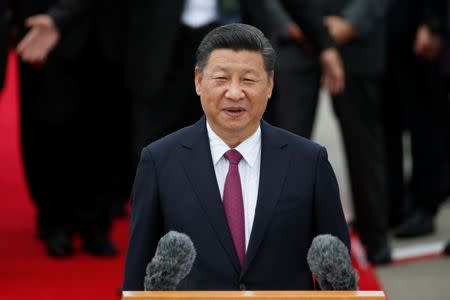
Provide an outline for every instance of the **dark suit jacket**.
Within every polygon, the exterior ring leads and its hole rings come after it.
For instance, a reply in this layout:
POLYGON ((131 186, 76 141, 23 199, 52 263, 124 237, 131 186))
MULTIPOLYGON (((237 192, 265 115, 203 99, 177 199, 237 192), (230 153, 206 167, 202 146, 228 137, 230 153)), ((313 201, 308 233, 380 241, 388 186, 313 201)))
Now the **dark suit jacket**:
POLYGON ((87 44, 93 41, 97 43, 101 52, 100 55, 108 61, 115 63, 123 62, 124 58, 126 38, 125 38, 128 27, 128 2, 113 0, 14 0, 14 13, 23 35, 26 31, 24 25, 24 21, 27 17, 38 14, 48 13, 52 18, 62 33, 60 41, 50 55, 60 57, 64 59, 71 59, 79 57, 84 49, 89 46, 87 44))
POLYGON ((129 22, 130 15, 129 10, 131 5, 128 1, 112 0, 58 0, 48 11, 57 24, 59 28, 65 31, 62 36, 79 34, 79 42, 82 46, 93 41, 97 44, 100 51, 100 55, 108 62, 116 64, 123 63, 126 46, 126 38, 129 22))
POLYGON ((294 20, 302 29, 313 47, 319 52, 324 49, 335 46, 334 42, 328 33, 322 22, 320 12, 314 4, 316 0, 281 0, 278 2, 282 3, 294 20))
MULTIPOLYGON (((334 15, 341 16, 349 21, 356 27, 358 37, 339 48, 343 59, 345 71, 352 74, 361 75, 380 75, 384 70, 384 40, 385 22, 384 18, 391 0, 312 0, 313 9, 319 12, 320 16, 334 15)), ((283 45, 278 49, 280 60, 277 64, 283 68, 305 68, 317 67, 317 63, 312 55, 293 42, 282 41, 283 45)), ((291 4, 289 0, 280 0, 285 6, 288 13, 292 16, 293 20, 301 26, 303 26, 298 17, 301 8, 298 4, 294 6, 295 1, 291 4)))
MULTIPOLYGON (((85 43, 85 38, 87 30, 89 29, 87 21, 87 16, 83 16, 74 28, 71 28, 61 36, 61 39, 56 48, 52 51, 50 55, 64 58, 65 59, 71 59, 78 56, 85 43)), ((28 29, 26 28, 24 23, 26 18, 34 15, 47 13, 52 7, 63 4, 64 6, 67 0, 13 0, 15 21, 19 27, 20 35, 24 36, 28 29)), ((69 0, 68 2, 78 3, 76 0, 69 0)), ((72 11, 72 8, 68 9, 72 11)))
POLYGON ((405 51, 410 52, 415 39, 418 26, 422 24, 427 24, 433 31, 438 32, 445 30, 446 25, 448 25, 450 29, 450 24, 444 24, 449 20, 445 21, 444 15, 450 7, 450 3, 446 5, 445 0, 391 0, 392 2, 388 13, 387 22, 387 32, 388 48, 396 50, 397 48, 401 56, 405 51))
POLYGON ((143 150, 132 193, 132 217, 129 246, 126 261, 123 290, 142 290, 146 267, 154 255, 159 239, 168 231, 173 230, 185 233, 190 236, 197 250, 197 258, 190 273, 177 287, 181 290, 235 290, 239 289, 260 290, 302 290, 313 289, 312 277, 306 261, 307 252, 314 236, 324 233, 330 233, 340 238, 349 247, 349 237, 340 202, 337 183, 324 148, 310 141, 261 121, 262 139, 261 169, 257 204, 252 232, 243 268, 241 269, 228 228, 214 171, 204 116, 200 121, 149 145, 143 150))

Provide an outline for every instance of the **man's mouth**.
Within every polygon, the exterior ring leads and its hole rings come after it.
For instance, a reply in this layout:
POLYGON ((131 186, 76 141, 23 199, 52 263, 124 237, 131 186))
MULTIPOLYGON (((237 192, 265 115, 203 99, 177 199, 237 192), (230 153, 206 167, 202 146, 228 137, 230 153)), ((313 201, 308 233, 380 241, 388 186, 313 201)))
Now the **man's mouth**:
POLYGON ((242 115, 245 111, 245 109, 240 107, 229 107, 224 109, 224 110, 227 114, 228 115, 234 117, 238 117, 242 115))

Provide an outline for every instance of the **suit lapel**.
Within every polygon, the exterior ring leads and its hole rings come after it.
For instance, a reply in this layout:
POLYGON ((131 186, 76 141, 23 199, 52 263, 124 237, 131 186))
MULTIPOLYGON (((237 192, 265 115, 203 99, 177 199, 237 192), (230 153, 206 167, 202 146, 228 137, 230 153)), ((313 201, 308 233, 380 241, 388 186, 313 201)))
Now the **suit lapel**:
POLYGON ((195 124, 190 132, 186 134, 182 144, 181 158, 180 160, 183 165, 187 175, 188 179, 192 185, 195 193, 216 234, 216 235, 230 259, 237 273, 239 273, 241 268, 239 262, 228 227, 218 187, 210 150, 209 141, 206 128, 206 120, 204 116, 200 121, 195 124))
POLYGON ((272 126, 263 121, 261 122, 262 138, 260 178, 258 196, 254 222, 252 227, 252 231, 241 276, 242 277, 248 269, 252 262, 263 239, 265 232, 270 221, 275 207, 279 198, 286 175, 290 157, 286 142, 280 139, 272 126))

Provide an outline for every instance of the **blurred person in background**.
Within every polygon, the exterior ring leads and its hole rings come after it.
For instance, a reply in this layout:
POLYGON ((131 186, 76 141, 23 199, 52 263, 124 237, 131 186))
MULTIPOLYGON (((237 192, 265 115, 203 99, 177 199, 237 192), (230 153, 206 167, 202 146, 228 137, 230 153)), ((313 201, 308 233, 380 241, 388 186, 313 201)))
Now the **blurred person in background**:
POLYGON ((448 153, 445 149, 445 117, 447 101, 439 68, 439 56, 441 49, 441 38, 443 27, 444 0, 394 0, 390 8, 387 19, 387 70, 385 78, 384 116, 388 178, 389 218, 390 224, 394 229, 395 236, 400 238, 413 237, 430 234, 435 230, 434 220, 440 204, 445 197, 445 170, 447 166, 448 153), (412 167, 410 178, 405 177, 403 164, 404 160, 403 137, 404 132, 409 132, 412 167))
POLYGON ((447 132, 446 147, 448 167, 446 171, 445 179, 447 192, 446 193, 447 197, 450 197, 450 0, 445 0, 445 1, 442 19, 443 19, 443 27, 444 29, 442 37, 441 65, 441 70, 444 80, 445 86, 445 90, 447 94, 448 101, 447 110, 447 115, 446 130, 447 132))
MULTIPOLYGON (((324 0, 318 1, 310 1, 318 11, 331 36, 338 47, 343 60, 346 77, 345 89, 338 93, 332 93, 333 107, 340 122, 349 166, 354 208, 354 225, 367 249, 368 260, 376 265, 390 262, 390 248, 387 236, 388 227, 386 215, 387 207, 385 191, 385 164, 381 109, 381 77, 384 71, 384 17, 390 1, 368 0, 324 0)), ((273 8, 274 19, 278 21, 278 29, 275 33, 275 43, 279 56, 277 68, 276 97, 272 103, 270 115, 274 124, 309 138, 311 135, 317 106, 320 84, 321 70, 307 39, 303 36, 301 24, 291 17, 296 11, 286 7, 286 9, 273 8)), ((277 0, 266 0, 269 4, 278 6, 277 0)))
MULTIPOLYGON (((123 174, 119 167, 123 158, 129 159, 128 153, 119 153, 124 142, 120 132, 122 119, 126 121, 126 112, 121 116, 117 112, 127 110, 120 105, 126 100, 117 96, 122 94, 118 81, 121 75, 119 62, 122 48, 113 43, 118 40, 112 38, 111 28, 115 23, 105 23, 104 15, 80 14, 82 9, 76 1, 68 0, 52 1, 16 0, 13 9, 22 38, 17 48, 22 60, 20 64, 22 145, 27 178, 32 196, 37 206, 39 237, 45 242, 48 255, 55 257, 70 257, 74 252, 72 238, 75 233, 80 234, 84 250, 90 254, 100 256, 114 256, 118 250, 110 238, 112 193, 117 191, 115 176, 123 174), (78 22, 72 22, 65 13, 66 9, 76 11, 79 17, 78 22), (41 47, 52 49, 46 56, 35 51, 41 47), (34 50, 26 47, 30 42, 36 45, 34 50), (111 33, 102 35, 98 32, 111 33)), ((120 17, 121 10, 117 9, 116 17, 120 17)), ((106 6, 109 11, 114 6, 106 6)))

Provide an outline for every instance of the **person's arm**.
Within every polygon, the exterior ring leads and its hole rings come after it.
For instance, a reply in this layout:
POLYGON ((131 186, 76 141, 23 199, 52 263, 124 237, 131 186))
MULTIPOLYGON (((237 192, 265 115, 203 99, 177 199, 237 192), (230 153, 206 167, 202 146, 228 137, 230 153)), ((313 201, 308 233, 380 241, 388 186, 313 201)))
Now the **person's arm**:
POLYGON ((354 0, 346 6, 342 12, 342 17, 352 24, 355 27, 357 36, 361 36, 362 37, 377 29, 377 28, 384 19, 387 13, 391 0, 354 0))
POLYGON ((323 71, 321 81, 325 88, 330 91, 331 94, 339 94, 345 87, 345 76, 342 62, 335 43, 329 34, 326 28, 322 22, 322 19, 319 13, 311 4, 311 0, 281 0, 281 2, 294 21, 300 26, 308 40, 318 53, 320 63, 323 71))
POLYGON ((153 158, 148 148, 145 148, 142 152, 136 175, 131 197, 131 214, 130 235, 125 264, 125 270, 123 286, 123 290, 131 291, 144 289, 144 279, 146 272, 146 267, 151 260, 155 252, 159 240, 162 236, 162 224, 158 194, 156 168, 153 158))
POLYGON ((319 54, 326 49, 333 48, 336 46, 333 40, 330 36, 322 22, 322 19, 318 11, 313 6, 311 2, 315 0, 281 0, 282 4, 295 22, 300 26, 308 39, 319 54))
POLYGON ((315 206, 314 208, 316 227, 316 231, 315 235, 326 234, 330 234, 339 238, 348 248, 350 251, 350 240, 348 227, 344 216, 340 198, 339 189, 335 174, 328 160, 326 149, 322 147, 318 155, 316 165, 316 176, 314 202, 315 206))
POLYGON ((47 13, 51 18, 59 30, 62 32, 67 28, 80 21, 80 18, 87 13, 90 8, 90 5, 96 0, 60 0, 48 9, 47 13))
POLYGON ((353 0, 345 7, 339 15, 331 15, 325 17, 324 21, 330 33, 338 44, 341 45, 345 44, 354 39, 365 36, 371 32, 378 29, 377 28, 383 20, 387 12, 391 0, 353 0))
POLYGON ((30 28, 28 32, 18 44, 17 50, 23 61, 32 64, 40 64, 44 62, 51 51, 55 48, 59 41, 62 33, 70 27, 77 23, 80 19, 89 9, 92 1, 86 0, 60 0, 48 9, 47 13, 29 17, 25 21, 25 25, 30 28))
POLYGON ((303 32, 299 26, 292 19, 282 6, 279 0, 264 0, 268 11, 270 15, 270 19, 273 20, 274 32, 279 36, 289 39, 298 43, 304 43, 304 36, 303 32))
POLYGON ((421 12, 422 13, 421 18, 421 24, 426 25, 432 33, 439 35, 443 33, 445 26, 445 22, 447 9, 446 0, 423 0, 421 12))

